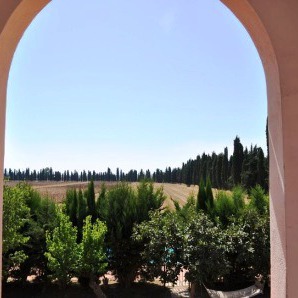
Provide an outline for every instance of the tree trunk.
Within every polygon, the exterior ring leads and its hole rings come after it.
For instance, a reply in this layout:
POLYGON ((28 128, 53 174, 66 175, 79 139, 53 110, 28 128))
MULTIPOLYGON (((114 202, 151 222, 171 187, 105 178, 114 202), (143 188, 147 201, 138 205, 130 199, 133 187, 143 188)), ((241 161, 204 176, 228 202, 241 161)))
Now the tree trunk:
POLYGON ((90 279, 89 285, 90 287, 93 291, 97 298, 106 298, 106 296, 102 291, 100 286, 92 279, 90 279))
POLYGON ((137 275, 133 272, 134 273, 127 273, 125 276, 124 274, 118 275, 118 280, 121 286, 122 286, 127 289, 128 288, 130 288, 134 281, 136 276, 137 275))
POLYGON ((196 292, 196 284, 197 283, 193 282, 191 284, 190 294, 190 298, 195 298, 196 292))

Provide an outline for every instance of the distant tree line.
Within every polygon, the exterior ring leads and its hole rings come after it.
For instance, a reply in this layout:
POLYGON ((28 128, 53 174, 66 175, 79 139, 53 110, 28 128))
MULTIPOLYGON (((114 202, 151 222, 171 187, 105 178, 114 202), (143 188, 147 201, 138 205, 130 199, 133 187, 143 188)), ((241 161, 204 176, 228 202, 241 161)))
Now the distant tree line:
POLYGON ((263 189, 268 190, 268 174, 269 170, 268 153, 265 157, 262 147, 252 146, 248 149, 243 147, 238 136, 234 139, 234 145, 233 154, 229 156, 227 146, 222 153, 216 154, 214 151, 211 155, 204 153, 197 156, 196 159, 190 159, 180 167, 174 168, 168 167, 164 170, 156 169, 152 174, 149 170, 143 171, 131 170, 126 173, 118 168, 114 174, 109 167, 106 172, 86 171, 71 171, 67 170, 63 172, 55 171, 50 167, 44 168, 38 171, 27 169, 22 171, 20 170, 5 169, 4 172, 5 179, 21 181, 91 181, 122 181, 133 182, 140 181, 144 179, 150 179, 155 182, 164 183, 184 183, 188 185, 198 184, 201 179, 206 183, 208 177, 213 187, 221 189, 230 189, 237 185, 241 184, 244 188, 249 189, 259 184, 263 189))

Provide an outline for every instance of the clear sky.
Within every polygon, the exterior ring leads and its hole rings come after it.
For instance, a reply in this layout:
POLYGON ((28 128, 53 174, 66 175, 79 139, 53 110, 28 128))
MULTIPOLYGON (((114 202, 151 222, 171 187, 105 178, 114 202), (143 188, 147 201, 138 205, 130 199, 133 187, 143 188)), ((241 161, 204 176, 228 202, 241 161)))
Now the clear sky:
POLYGON ((226 145, 232 154, 233 140, 237 134, 245 146, 256 144, 265 148, 265 127, 267 111, 265 78, 261 61, 251 39, 241 24, 219 0, 162 0, 111 0, 107 1, 93 0, 53 0, 36 18, 25 33, 16 51, 10 74, 8 92, 5 167, 39 169, 48 165, 57 170, 69 169, 105 171, 108 165, 114 172, 117 166, 124 170, 135 169, 151 169, 180 166, 183 161, 202 153, 221 152, 226 145))

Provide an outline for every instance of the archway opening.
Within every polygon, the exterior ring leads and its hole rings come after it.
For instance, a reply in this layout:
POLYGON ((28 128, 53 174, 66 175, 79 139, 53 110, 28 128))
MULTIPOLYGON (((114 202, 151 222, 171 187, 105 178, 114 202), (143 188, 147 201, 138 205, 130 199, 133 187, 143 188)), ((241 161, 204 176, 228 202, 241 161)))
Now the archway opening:
MULTIPOLYGON (((163 23, 162 26, 165 26, 166 30, 170 30, 168 28, 168 26, 170 26, 172 21, 171 18, 173 17, 169 16, 166 16, 165 20, 166 18, 165 25, 163 23)), ((214 113, 218 116, 216 118, 218 119, 219 112, 218 111, 214 113)), ((242 74, 243 72, 243 68, 241 72, 242 74)), ((61 126, 61 123, 59 127, 61 128, 62 124, 61 126)), ((250 127, 252 126, 250 125, 249 125, 250 127)), ((233 61, 235 58, 234 56, 234 58, 233 61)), ((211 90, 210 88, 209 91, 211 90)), ((93 117, 95 117, 94 115, 93 117)), ((192 118, 191 116, 190 118, 192 118)), ((38 120, 37 122, 39 122, 38 120)), ((213 130, 212 128, 211 130, 213 130)), ((241 59, 240 58, 240 60, 241 60, 241 59)), ((210 62, 210 61, 209 60, 209 62, 210 62)), ((185 64, 184 63, 184 65, 185 65, 185 64)), ((186 65, 187 65, 187 64, 186 63, 186 65)), ((213 66, 214 66, 214 65, 213 64, 213 66)), ((180 73, 180 72, 179 71, 179 73, 180 73)), ((234 86, 235 88, 235 85, 234 86)), ((92 117, 92 116, 91 115, 91 117, 92 117)), ((189 120, 189 119, 188 118, 188 120, 189 120)), ((205 121, 206 121, 206 120, 205 119, 205 121)), ((264 120, 264 122, 265 122, 265 121, 264 120)), ((239 121, 239 123, 240 123, 240 122, 239 121)), ((247 123, 247 122, 246 121, 246 123, 247 123)), ((119 127, 119 124, 118 125, 119 127)), ((199 124, 198 125, 199 127, 199 124)), ((215 129, 215 128, 214 127, 214 129, 215 129)), ((212 150, 213 150, 213 149, 212 148, 212 150)), ((183 151, 184 151, 184 150, 183 149, 183 151)))

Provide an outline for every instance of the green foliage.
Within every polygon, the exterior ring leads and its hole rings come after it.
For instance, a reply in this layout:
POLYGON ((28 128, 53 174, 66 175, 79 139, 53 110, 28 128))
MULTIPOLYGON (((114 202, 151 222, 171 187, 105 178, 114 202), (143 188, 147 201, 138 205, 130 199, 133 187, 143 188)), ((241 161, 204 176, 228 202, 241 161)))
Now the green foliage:
POLYGON ((104 240, 107 230, 105 224, 101 222, 97 219, 93 225, 91 222, 91 216, 87 216, 84 222, 82 242, 80 244, 80 253, 78 263, 78 270, 79 275, 84 277, 93 278, 97 275, 100 275, 104 273, 107 265, 106 261, 106 257, 104 251, 104 240))
POLYGON ((162 213, 155 211, 150 214, 150 221, 145 221, 135 227, 133 238, 138 242, 143 244, 143 249, 141 253, 143 264, 140 274, 144 276, 147 279, 159 278, 163 284, 170 282, 174 283, 177 281, 177 277, 182 267, 181 258, 182 260, 182 249, 183 245, 182 240, 182 236, 180 232, 181 219, 177 213, 168 212, 162 213))
POLYGON ((198 213, 190 211, 188 219, 183 225, 180 232, 183 237, 183 258, 182 262, 184 266, 188 271, 186 278, 191 282, 199 283, 203 282, 209 284, 216 281, 219 276, 223 276, 229 272, 229 265, 226 253, 230 248, 229 243, 227 243, 225 233, 220 227, 220 226, 213 223, 208 216, 201 212, 198 213))
POLYGON ((235 186, 240 184, 241 182, 241 175, 242 165, 244 157, 243 151, 243 147, 240 141, 240 138, 237 136, 234 141, 233 161, 232 166, 232 173, 233 181, 235 186))
POLYGON ((71 189, 68 189, 66 193, 65 206, 66 213, 69 217, 73 225, 73 226, 77 226, 77 217, 78 203, 77 192, 75 188, 71 189))
POLYGON ((265 276, 269 273, 270 263, 269 217, 263 204, 267 196, 260 196, 263 192, 258 188, 252 192, 254 196, 248 209, 245 203, 244 198, 246 194, 240 186, 233 190, 232 194, 222 191, 218 193, 215 202, 215 215, 219 220, 212 221, 209 214, 205 214, 201 211, 197 212, 195 205, 191 197, 186 205, 181 207, 177 203, 175 212, 152 213, 149 220, 135 227, 134 238, 144 244, 141 253, 143 260, 143 273, 152 278, 160 276, 163 282, 175 282, 176 275, 182 267, 188 270, 186 277, 189 282, 211 284, 217 282, 219 277, 223 278, 224 285, 232 290, 245 284, 253 282, 254 276, 261 273, 265 276))
POLYGON ((30 209, 26 205, 26 201, 27 193, 24 191, 22 186, 13 188, 5 186, 3 193, 3 252, 4 254, 9 251, 14 250, 18 248, 29 240, 29 238, 24 236, 21 232, 21 230, 28 221, 29 219, 30 209))
POLYGON ((22 230, 28 222, 30 218, 30 209, 26 205, 26 199, 28 194, 26 190, 27 189, 23 189, 23 185, 19 185, 13 188, 5 186, 3 192, 3 249, 2 253, 3 267, 3 271, 2 273, 5 279, 8 275, 8 271, 12 268, 17 268, 27 259, 27 255, 25 254, 22 246, 29 241, 29 237, 28 237, 22 233, 22 230))
POLYGON ((41 198, 38 192, 34 190, 31 186, 25 183, 21 183, 13 187, 5 187, 4 194, 4 245, 3 262, 4 276, 9 271, 11 276, 21 279, 25 281, 28 275, 38 273, 40 279, 46 273, 46 260, 44 254, 46 249, 45 240, 45 230, 54 228, 56 224, 56 217, 55 204, 48 198, 41 198), (10 238, 15 238, 17 232, 17 238, 22 239, 19 244, 17 249, 10 246, 8 253, 6 245, 10 242, 10 238), (13 220, 14 226, 19 225, 20 228, 12 229, 10 220, 13 220), (23 210, 20 214, 19 210, 23 210))
POLYGON ((72 202, 70 210, 70 214, 69 214, 71 222, 73 223, 73 226, 77 226, 77 215, 78 203, 77 192, 75 188, 73 191, 73 195, 72 202))
POLYGON ((96 217, 96 209, 95 196, 94 183, 92 179, 88 184, 87 195, 87 211, 88 215, 91 215, 92 219, 92 221, 95 221, 96 217))
POLYGON ((48 265, 49 269, 53 271, 53 277, 57 279, 62 287, 68 284, 74 272, 77 268, 78 261, 79 257, 79 247, 76 241, 77 237, 77 228, 73 227, 68 216, 58 210, 58 226, 54 228, 53 232, 46 232, 46 239, 47 251, 45 254, 48 260, 48 265))
POLYGON ((257 184, 261 186, 264 190, 267 188, 266 177, 266 162, 262 148, 259 148, 257 151, 257 184))
POLYGON ((241 214, 241 213, 245 207, 245 201, 244 199, 246 194, 245 193, 244 189, 240 186, 237 186, 233 188, 232 193, 232 198, 234 206, 234 210, 236 214, 241 214))
POLYGON ((162 187, 157 189, 155 192, 154 189, 153 183, 145 180, 144 180, 139 183, 139 184, 137 188, 137 207, 138 205, 137 215, 138 217, 137 222, 141 222, 149 219, 149 212, 155 210, 159 210, 162 206, 166 198, 166 196, 164 195, 162 187))
POLYGON ((105 209, 100 211, 101 219, 106 222, 108 230, 107 236, 108 254, 109 263, 110 267, 114 270, 117 275, 119 282, 128 287, 133 281, 142 262, 139 252, 141 244, 137 243, 131 238, 134 224, 139 223, 149 218, 149 211, 160 209, 164 200, 162 189, 156 190, 153 189, 152 183, 146 182, 142 182, 138 188, 136 193, 129 184, 121 183, 107 193, 106 197, 102 203, 105 207, 105 209))
POLYGON ((9 272, 11 276, 25 278, 32 273, 46 274, 46 263, 61 285, 66 285, 74 274, 94 280, 95 276, 104 272, 108 262, 108 268, 114 270, 121 284, 127 286, 135 279, 136 274, 140 274, 149 279, 160 277, 163 283, 176 281, 177 275, 182 268, 188 269, 187 279, 192 282, 203 282, 209 284, 222 277, 225 284, 235 288, 237 281, 252 281, 256 274, 268 274, 270 269, 269 208, 268 197, 260 186, 252 188, 248 197, 242 187, 235 187, 231 193, 219 191, 215 199, 209 198, 212 193, 211 182, 207 180, 206 188, 202 179, 198 201, 191 195, 184 206, 174 203, 176 209, 173 213, 162 207, 165 197, 162 188, 155 190, 151 182, 142 181, 135 191, 129 184, 122 183, 108 191, 103 185, 96 204, 96 215, 100 219, 94 219, 88 214, 87 201, 89 191, 83 196, 82 191, 69 190, 66 200, 66 206, 59 209, 49 198, 43 198, 27 184, 20 184, 13 188, 5 187, 4 192, 3 268, 5 278, 9 272), (72 219, 63 213, 62 209, 70 215, 72 219))
POLYGON ((229 266, 226 252, 231 248, 226 242, 225 232, 219 226, 215 224, 202 212, 196 212, 194 204, 190 203, 187 208, 188 212, 186 217, 181 212, 182 208, 175 212, 158 213, 158 212, 151 213, 150 220, 136 226, 134 232, 134 238, 144 244, 141 254, 143 258, 143 273, 152 278, 159 277, 163 283, 168 282, 176 282, 177 276, 182 268, 188 269, 187 279, 192 282, 209 282, 216 281, 218 277, 229 272, 229 266))
POLYGON ((96 202, 96 211, 99 217, 99 219, 103 220, 103 219, 107 217, 108 209, 107 193, 107 189, 105 184, 103 183, 101 186, 101 190, 99 194, 98 198, 96 202))
POLYGON ((213 213, 214 205, 214 199, 212 190, 211 181, 209 177, 207 179, 205 191, 206 195, 206 202, 208 213, 212 214, 213 213))
POLYGON ((257 185, 257 186, 251 189, 249 199, 250 197, 250 202, 249 207, 257 210, 258 213, 262 215, 267 214, 268 214, 269 210, 269 199, 267 195, 265 195, 265 193, 264 189, 262 189, 260 185, 257 185))
POLYGON ((225 277, 226 279, 226 283, 237 286, 237 282, 249 281, 253 283, 255 275, 261 274, 265 277, 267 277, 270 271, 270 230, 269 215, 260 215, 256 209, 245 209, 241 216, 233 219, 231 223, 226 230, 228 242, 232 244, 232 248, 229 253, 229 261, 232 267, 231 273, 225 277))
POLYGON ((195 209, 196 207, 196 201, 194 196, 192 193, 187 199, 187 203, 182 206, 176 201, 173 200, 175 208, 176 213, 185 220, 186 220, 188 216, 189 210, 195 209))
POLYGON ((215 203, 215 214, 219 219, 221 223, 225 226, 229 225, 230 219, 235 213, 235 207, 234 202, 229 194, 225 191, 219 191, 216 198, 215 203))
POLYGON ((201 179, 200 182, 199 186, 199 190, 197 198, 197 211, 201 210, 206 211, 207 211, 207 198, 205 189, 205 185, 203 179, 201 179))
POLYGON ((36 215, 38 224, 42 227, 44 231, 48 230, 52 230, 56 227, 57 223, 57 218, 56 205, 53 201, 53 200, 47 197, 41 199, 40 205, 36 215))
POLYGON ((137 212, 138 208, 135 194, 131 187, 128 184, 122 183, 108 192, 107 197, 108 202, 107 217, 104 219, 107 224, 108 230, 108 236, 107 234, 109 252, 108 256, 109 260, 109 264, 113 270, 114 269, 119 281, 122 285, 129 286, 133 281, 139 266, 139 261, 140 257, 138 252, 138 248, 131 239, 132 231, 134 223, 138 220, 137 212))
POLYGON ((54 202, 50 198, 45 197, 40 199, 40 203, 39 206, 36 206, 35 210, 31 209, 32 216, 28 223, 23 231, 23 234, 29 237, 29 241, 23 246, 24 251, 28 257, 25 262, 21 264, 19 272, 15 273, 20 275, 16 276, 26 281, 28 275, 32 274, 36 274, 41 280, 47 273, 47 261, 44 254, 46 250, 46 246, 45 235, 47 230, 51 231, 55 228, 57 224, 57 220, 56 207, 54 202))
POLYGON ((87 215, 87 205, 86 200, 83 195, 83 193, 81 189, 79 189, 78 194, 77 214, 77 219, 78 235, 79 241, 82 237, 82 234, 83 222, 87 215))
POLYGON ((65 202, 64 200, 65 206, 65 211, 68 216, 70 215, 72 202, 73 198, 73 189, 67 189, 66 193, 65 202))

